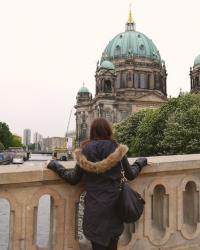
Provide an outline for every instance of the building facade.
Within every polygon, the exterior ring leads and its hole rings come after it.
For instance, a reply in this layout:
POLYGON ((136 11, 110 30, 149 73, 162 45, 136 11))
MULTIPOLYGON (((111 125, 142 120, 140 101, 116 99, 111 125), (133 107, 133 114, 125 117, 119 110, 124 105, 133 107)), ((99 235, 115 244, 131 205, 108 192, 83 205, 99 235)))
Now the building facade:
POLYGON ((89 90, 84 85, 79 91, 77 95, 75 109, 76 107, 76 136, 78 143, 89 136, 89 131, 90 125, 93 119, 99 117, 104 117, 108 120, 113 123, 119 122, 127 117, 131 114, 145 108, 157 108, 167 101, 167 89, 166 84, 167 74, 165 65, 161 58, 160 54, 153 41, 141 32, 136 31, 134 22, 130 11, 128 20, 125 31, 115 36, 107 45, 102 55, 100 62, 97 63, 96 74, 95 72, 96 84, 95 96, 93 99, 89 90))
POLYGON ((35 145, 35 149, 36 151, 40 151, 42 149, 43 145, 43 140, 41 139, 43 139, 42 135, 37 132, 35 132, 33 136, 33 142, 35 145))
POLYGON ((190 68, 190 80, 191 88, 191 92, 196 93, 200 93, 200 55, 199 55, 195 58, 194 63, 194 64, 192 68, 190 68))
POLYGON ((66 137, 49 137, 47 138, 43 138, 43 140, 42 151, 51 152, 55 149, 58 148, 66 148, 66 137))
POLYGON ((24 129, 23 136, 23 145, 27 146, 31 144, 31 130, 29 129, 24 129))

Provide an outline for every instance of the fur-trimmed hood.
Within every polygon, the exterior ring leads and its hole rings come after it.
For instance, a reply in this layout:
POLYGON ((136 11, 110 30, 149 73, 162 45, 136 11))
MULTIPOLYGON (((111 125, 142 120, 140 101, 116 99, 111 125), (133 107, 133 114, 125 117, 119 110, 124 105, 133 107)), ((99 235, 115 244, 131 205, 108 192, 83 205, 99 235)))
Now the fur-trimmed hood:
POLYGON ((76 149, 74 153, 77 162, 80 166, 80 167, 89 172, 96 173, 103 173, 110 169, 111 168, 119 162, 127 152, 128 151, 128 147, 125 145, 121 144, 115 149, 116 150, 112 153, 106 158, 100 161, 96 162, 92 162, 88 160, 87 159, 82 153, 82 150, 80 149, 76 149))

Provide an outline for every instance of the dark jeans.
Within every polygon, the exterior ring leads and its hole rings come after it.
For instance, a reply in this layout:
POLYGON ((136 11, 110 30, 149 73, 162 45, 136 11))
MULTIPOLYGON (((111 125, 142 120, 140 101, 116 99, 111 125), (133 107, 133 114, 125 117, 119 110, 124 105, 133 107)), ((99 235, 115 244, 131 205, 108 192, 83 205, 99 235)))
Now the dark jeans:
POLYGON ((94 242, 92 242, 92 250, 117 250, 118 238, 114 239, 111 239, 109 246, 106 247, 101 245, 94 242))

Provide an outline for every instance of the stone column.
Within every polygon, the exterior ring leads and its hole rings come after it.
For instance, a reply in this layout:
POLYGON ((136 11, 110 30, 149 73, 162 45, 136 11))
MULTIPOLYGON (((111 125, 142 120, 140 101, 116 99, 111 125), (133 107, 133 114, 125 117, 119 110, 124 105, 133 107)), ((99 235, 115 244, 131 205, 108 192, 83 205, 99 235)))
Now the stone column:
POLYGON ((114 123, 117 122, 117 109, 118 105, 117 104, 113 104, 113 121, 114 123))

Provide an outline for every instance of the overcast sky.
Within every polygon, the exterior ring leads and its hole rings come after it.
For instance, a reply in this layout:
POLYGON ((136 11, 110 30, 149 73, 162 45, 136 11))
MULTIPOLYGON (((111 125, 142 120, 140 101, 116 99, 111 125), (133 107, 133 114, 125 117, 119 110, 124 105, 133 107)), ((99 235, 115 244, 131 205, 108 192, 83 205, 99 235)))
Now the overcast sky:
MULTIPOLYGON (((76 101, 76 95, 83 82, 94 95, 95 87, 95 81, 94 76, 97 62, 109 41, 117 34, 124 31, 128 15, 129 5, 131 1, 134 19, 136 23, 136 30, 146 34, 155 44, 160 52, 162 58, 166 63, 168 74, 167 85, 168 95, 177 96, 181 87, 183 91, 190 91, 189 71, 196 57, 200 52, 200 34, 199 30, 200 20, 200 0, 194 0, 104 0, 79 0, 75 1, 63 0, 0 0, 0 120, 8 124, 12 132, 22 135, 24 128, 30 128, 34 132, 38 132, 45 136, 64 136, 66 131, 70 112, 76 101)), ((70 130, 75 129, 74 108, 70 124, 70 130)))

